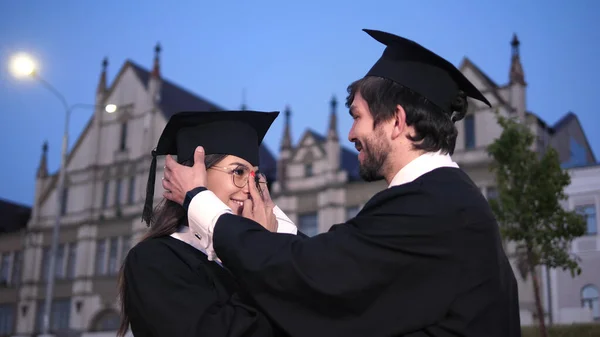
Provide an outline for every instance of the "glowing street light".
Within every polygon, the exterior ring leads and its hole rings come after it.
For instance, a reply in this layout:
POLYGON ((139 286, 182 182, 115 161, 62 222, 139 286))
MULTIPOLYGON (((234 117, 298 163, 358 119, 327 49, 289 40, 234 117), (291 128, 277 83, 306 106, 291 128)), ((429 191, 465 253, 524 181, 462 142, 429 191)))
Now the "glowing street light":
POLYGON ((114 104, 108 104, 107 106, 106 104, 105 111, 108 113, 113 113, 117 110, 117 106, 114 104))
POLYGON ((25 53, 20 53, 13 56, 10 61, 10 70, 13 75, 18 78, 21 78, 30 76, 35 75, 36 70, 37 66, 36 63, 32 57, 25 53))

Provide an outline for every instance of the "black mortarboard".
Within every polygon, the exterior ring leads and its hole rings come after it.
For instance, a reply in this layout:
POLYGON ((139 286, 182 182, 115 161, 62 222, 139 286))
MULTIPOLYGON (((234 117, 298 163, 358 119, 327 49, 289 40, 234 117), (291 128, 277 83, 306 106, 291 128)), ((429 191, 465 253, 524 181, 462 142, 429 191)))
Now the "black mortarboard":
POLYGON ((159 139, 157 146, 152 152, 152 161, 148 181, 145 204, 142 219, 149 224, 152 214, 156 168, 156 157, 160 155, 176 155, 179 164, 189 160, 193 160, 196 147, 203 146, 206 154, 222 154, 233 155, 246 160, 254 166, 259 166, 259 147, 272 123, 278 116, 279 112, 240 111, 225 111, 203 112, 194 111, 177 113, 170 118, 159 139))
POLYGON ((491 107, 490 103, 484 96, 456 67, 446 60, 415 42, 389 33, 376 30, 362 29, 373 38, 386 46, 382 55, 365 76, 376 76, 389 79, 410 89, 426 98, 447 113, 451 113, 451 106, 460 89, 468 96, 483 102, 491 107))

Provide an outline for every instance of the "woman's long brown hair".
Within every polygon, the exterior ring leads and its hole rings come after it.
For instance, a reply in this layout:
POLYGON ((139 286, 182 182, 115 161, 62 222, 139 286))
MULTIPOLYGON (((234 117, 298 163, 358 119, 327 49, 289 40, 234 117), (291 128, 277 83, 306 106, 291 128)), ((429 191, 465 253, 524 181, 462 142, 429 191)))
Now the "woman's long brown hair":
MULTIPOLYGON (((139 242, 141 242, 158 237, 167 236, 175 232, 180 224, 186 220, 187 214, 182 206, 170 200, 164 199, 155 208, 152 216, 150 228, 139 242)), ((118 277, 118 288, 121 312, 121 319, 120 326, 117 333, 117 337, 123 337, 129 328, 130 320, 128 315, 127 300, 126 279, 124 275, 125 260, 120 269, 118 277)), ((205 166, 208 168, 218 163, 228 155, 222 154, 205 155, 205 166)), ((192 166, 194 161, 190 160, 181 164, 188 166, 192 166)))

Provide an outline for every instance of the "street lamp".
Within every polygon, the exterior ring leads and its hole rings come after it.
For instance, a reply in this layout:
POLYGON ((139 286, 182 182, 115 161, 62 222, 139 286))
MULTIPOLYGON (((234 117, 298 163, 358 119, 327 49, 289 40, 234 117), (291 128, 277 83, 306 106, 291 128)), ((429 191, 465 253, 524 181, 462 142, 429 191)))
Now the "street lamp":
MULTIPOLYGON (((57 197, 55 221, 49 259, 49 265, 44 308, 42 334, 46 335, 49 333, 51 304, 52 302, 54 283, 56 256, 59 238, 59 232, 63 205, 61 195, 64 191, 64 185, 66 166, 66 161, 68 153, 69 124, 71 112, 77 108, 88 107, 98 108, 98 105, 88 104, 79 104, 69 105, 63 95, 53 86, 38 75, 36 62, 30 56, 24 53, 20 53, 12 57, 10 63, 10 69, 12 74, 18 78, 30 77, 35 79, 56 96, 61 102, 65 111, 64 131, 63 135, 58 186, 56 191, 57 197)), ((107 113, 112 113, 117 110, 117 106, 112 103, 103 108, 107 113)))
POLYGON ((28 55, 24 53, 20 53, 15 55, 11 59, 10 64, 10 68, 11 72, 15 77, 20 78, 30 76, 35 72, 36 66, 35 61, 28 55))
POLYGON ((105 111, 108 113, 113 113, 117 110, 117 106, 114 104, 108 104, 107 106, 106 104, 105 111))

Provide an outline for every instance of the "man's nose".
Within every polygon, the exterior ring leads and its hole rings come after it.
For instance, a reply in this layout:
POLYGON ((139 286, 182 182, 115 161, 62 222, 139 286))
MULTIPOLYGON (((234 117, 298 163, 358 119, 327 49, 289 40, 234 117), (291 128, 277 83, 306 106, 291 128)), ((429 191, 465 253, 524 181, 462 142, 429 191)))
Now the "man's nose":
POLYGON ((351 142, 355 142, 356 138, 355 134, 354 133, 354 127, 353 125, 349 131, 348 136, 348 140, 351 142))

